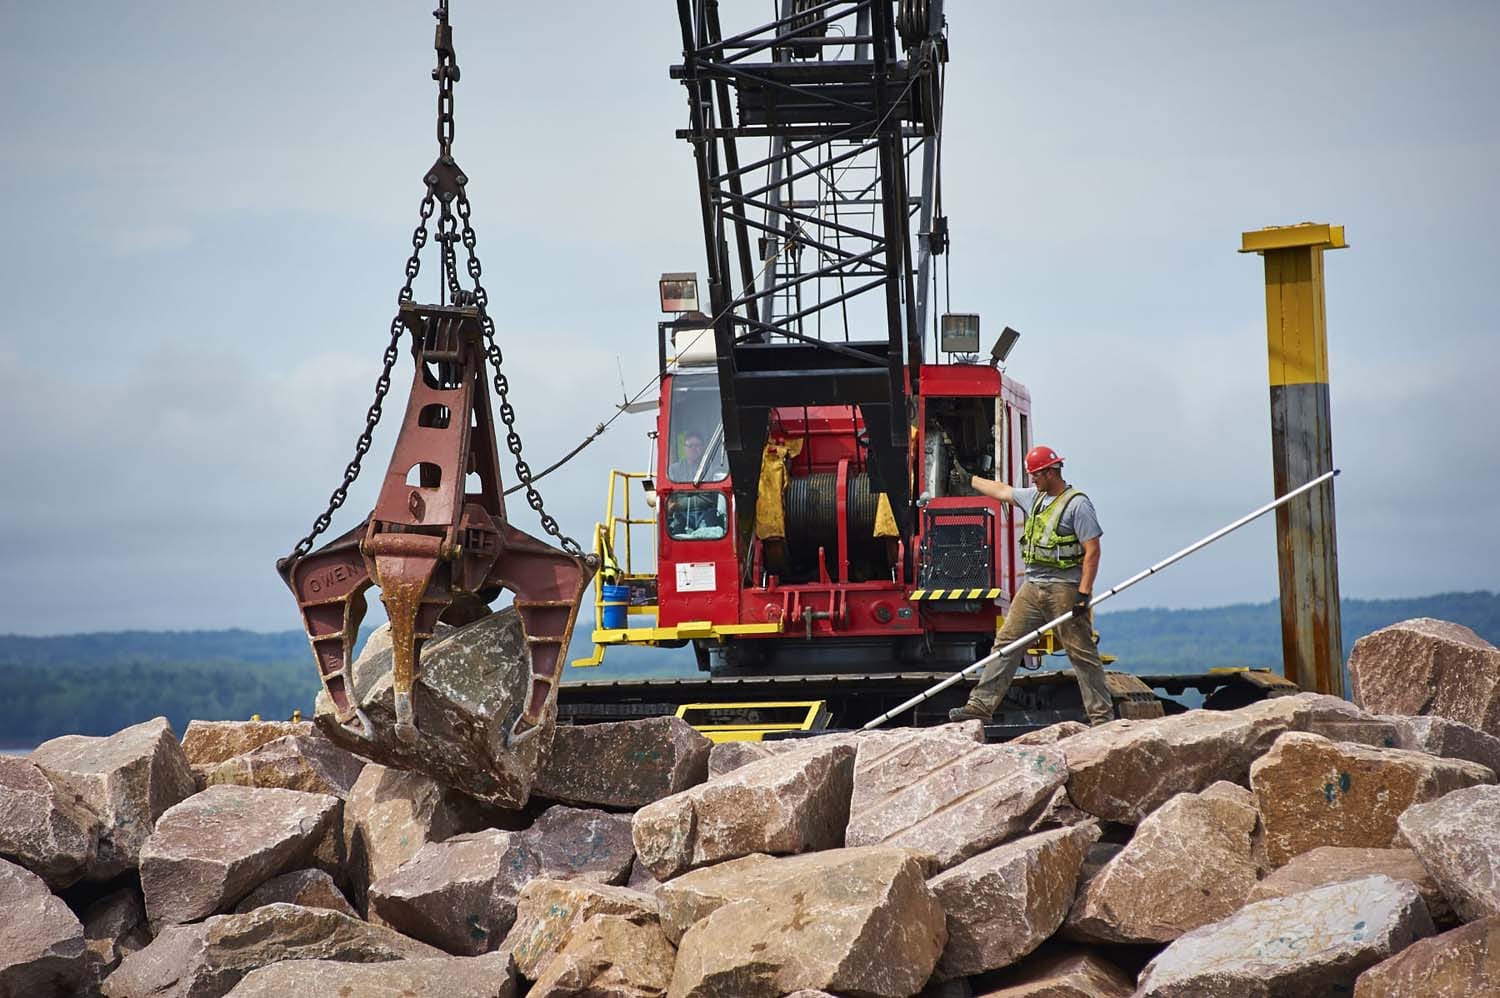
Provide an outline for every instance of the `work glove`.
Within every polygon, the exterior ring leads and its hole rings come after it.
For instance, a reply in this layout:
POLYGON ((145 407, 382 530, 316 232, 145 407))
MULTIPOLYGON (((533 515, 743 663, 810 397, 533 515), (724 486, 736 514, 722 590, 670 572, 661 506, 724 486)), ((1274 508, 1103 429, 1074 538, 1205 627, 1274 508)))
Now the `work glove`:
POLYGON ((1092 594, 1079 590, 1076 595, 1073 608, 1073 617, 1087 620, 1090 611, 1089 605, 1092 594))
POLYGON ((976 494, 972 486, 972 481, 975 476, 955 459, 949 471, 949 494, 959 496, 971 496, 976 494))

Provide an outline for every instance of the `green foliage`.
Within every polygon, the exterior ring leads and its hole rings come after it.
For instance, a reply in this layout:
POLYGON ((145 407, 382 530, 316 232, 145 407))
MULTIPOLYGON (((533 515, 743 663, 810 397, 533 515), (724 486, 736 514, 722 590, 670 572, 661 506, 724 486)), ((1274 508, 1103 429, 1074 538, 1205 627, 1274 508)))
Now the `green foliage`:
MULTIPOLYGON (((1242 666, 1279 669, 1282 655, 1279 600, 1192 610, 1146 609, 1099 614, 1096 623, 1102 651, 1119 657, 1114 668, 1141 673, 1190 673, 1218 667, 1242 666)), ((1374 600, 1347 599, 1341 602, 1341 621, 1345 658, 1358 638, 1393 623, 1418 617, 1434 617, 1463 624, 1494 644, 1500 644, 1500 593, 1468 592, 1404 599, 1374 600)))
MULTIPOLYGON (((105 734, 158 715, 166 715, 179 735, 190 719, 244 719, 257 712, 266 718, 285 718, 296 708, 310 714, 319 685, 305 635, 292 631, 269 634, 230 629, 226 631, 101 633, 39 638, 0 635, 0 746, 27 746, 63 733, 105 734)), ((1144 673, 1191 672, 1222 666, 1280 667, 1279 605, 1274 601, 1197 610, 1139 610, 1100 614, 1097 624, 1104 651, 1119 656, 1118 668, 1144 673)), ((1345 600, 1342 619, 1346 653, 1358 637, 1401 620, 1427 615, 1464 624, 1489 641, 1500 644, 1500 594, 1473 591, 1399 600, 1345 600)), ((607 665, 597 670, 566 669, 567 680, 697 673, 690 650, 617 649, 609 653, 607 665)), ((590 647, 579 633, 569 657, 586 655, 590 647)))

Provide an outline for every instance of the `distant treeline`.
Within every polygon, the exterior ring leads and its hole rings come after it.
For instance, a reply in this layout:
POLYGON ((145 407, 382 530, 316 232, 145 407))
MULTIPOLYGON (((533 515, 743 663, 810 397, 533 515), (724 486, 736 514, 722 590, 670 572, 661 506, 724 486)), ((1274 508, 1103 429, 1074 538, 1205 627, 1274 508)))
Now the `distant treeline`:
MULTIPOLYGON (((0 747, 32 744, 63 733, 106 734, 153 716, 166 715, 180 734, 189 719, 244 719, 257 712, 266 718, 284 718, 298 708, 309 714, 319 685, 306 637, 297 631, 272 633, 228 630, 187 632, 113 632, 39 638, 0 635, 0 747)), ((1097 624, 1105 651, 1118 656, 1117 668, 1145 673, 1194 671, 1221 666, 1280 667, 1279 605, 1274 601, 1196 610, 1139 610, 1100 614, 1097 624)), ((1358 637, 1400 620, 1427 615, 1461 623, 1500 645, 1500 593, 1469 592, 1409 599, 1344 601, 1342 619, 1346 653, 1358 637)), ((695 673, 691 653, 622 649, 610 652, 605 667, 589 670, 567 669, 569 679, 695 673)), ((586 634, 575 635, 572 658, 588 654, 586 634)))

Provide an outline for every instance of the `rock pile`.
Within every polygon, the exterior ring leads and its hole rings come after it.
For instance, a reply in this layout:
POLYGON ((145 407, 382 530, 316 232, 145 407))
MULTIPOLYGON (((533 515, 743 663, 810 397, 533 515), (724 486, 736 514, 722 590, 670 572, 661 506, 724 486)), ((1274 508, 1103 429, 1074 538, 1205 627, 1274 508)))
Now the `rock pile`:
MULTIPOLYGON (((542 746, 524 805, 353 756, 311 724, 193 723, 180 744, 162 718, 104 738, 61 738, 20 759, 0 759, 0 997, 103 994, 112 998, 205 998, 296 994, 677 998, 1196 996, 1350 995, 1365 998, 1500 994, 1500 784, 1500 731, 1449 716, 1375 713, 1378 708, 1304 693, 1225 711, 1049 728, 1005 745, 986 745, 977 725, 820 736, 799 742, 715 747, 675 717, 564 729, 542 746)), ((1451 653, 1472 664, 1491 653, 1420 621, 1388 644, 1362 642, 1361 692, 1392 688, 1382 670, 1419 669, 1427 682, 1483 684, 1483 674, 1440 666, 1451 653)), ((1478 697, 1435 688, 1423 705, 1478 704, 1478 697)))

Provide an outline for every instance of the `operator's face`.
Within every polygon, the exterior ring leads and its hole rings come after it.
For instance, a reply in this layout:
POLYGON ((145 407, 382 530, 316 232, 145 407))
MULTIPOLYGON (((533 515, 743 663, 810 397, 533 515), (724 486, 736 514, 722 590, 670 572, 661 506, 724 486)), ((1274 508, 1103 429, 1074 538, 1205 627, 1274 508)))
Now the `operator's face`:
POLYGON ((696 462, 701 459, 704 451, 704 442, 700 436, 693 435, 686 438, 684 442, 684 456, 686 460, 696 462))
POLYGON ((1034 487, 1050 494, 1063 481, 1060 469, 1056 466, 1042 469, 1032 475, 1034 487))

